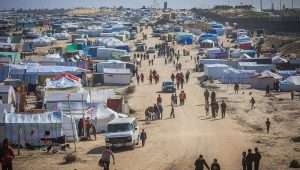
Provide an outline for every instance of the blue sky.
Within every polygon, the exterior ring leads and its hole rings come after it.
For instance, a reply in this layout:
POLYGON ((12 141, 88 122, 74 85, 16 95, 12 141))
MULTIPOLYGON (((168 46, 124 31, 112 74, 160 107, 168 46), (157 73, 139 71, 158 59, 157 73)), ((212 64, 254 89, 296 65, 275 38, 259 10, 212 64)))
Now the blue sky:
MULTIPOLYGON (((0 9, 19 8, 62 8, 83 7, 87 7, 114 6, 118 6, 122 5, 125 7, 138 8, 143 5, 150 6, 154 3, 152 2, 154 1, 158 2, 162 8, 163 0, 0 0, 0 9)), ((168 0, 169 7, 174 8, 188 8, 199 7, 206 8, 211 7, 217 4, 229 4, 234 5, 242 3, 245 4, 252 4, 257 7, 259 7, 259 0, 168 0)), ((280 7, 279 6, 279 0, 263 0, 264 7, 271 7, 271 3, 274 2, 276 8, 280 7)), ((292 0, 282 0, 282 2, 286 4, 286 7, 291 7, 292 0)), ((300 0, 294 0, 294 6, 300 8, 300 0)))

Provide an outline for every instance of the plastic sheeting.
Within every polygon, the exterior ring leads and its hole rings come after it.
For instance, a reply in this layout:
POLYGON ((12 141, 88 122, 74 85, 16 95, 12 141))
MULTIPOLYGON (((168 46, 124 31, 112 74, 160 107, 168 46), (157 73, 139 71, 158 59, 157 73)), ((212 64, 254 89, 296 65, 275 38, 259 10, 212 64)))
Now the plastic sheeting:
POLYGON ((291 76, 289 77, 285 80, 281 81, 279 85, 280 91, 300 91, 300 76, 291 76))
POLYGON ((224 70, 222 78, 219 80, 223 83, 234 84, 234 83, 243 84, 250 84, 251 80, 251 79, 256 73, 256 71, 254 70, 238 70, 233 68, 229 68, 224 70))
POLYGON ((229 68, 229 66, 224 64, 205 64, 204 67, 204 74, 210 78, 215 79, 220 79, 224 76, 223 75, 224 70, 229 68))
POLYGON ((100 38, 97 38, 96 41, 96 45, 108 47, 106 48, 114 48, 118 49, 125 50, 128 52, 130 51, 128 44, 123 42, 120 40, 116 38, 110 37, 104 37, 100 38))
POLYGON ((7 113, 2 114, 2 119, 0 123, 0 130, 5 134, 1 136, 8 138, 13 144, 18 144, 20 138, 20 143, 23 147, 27 143, 35 146, 39 146, 43 145, 41 138, 45 137, 45 132, 49 130, 50 134, 48 137, 53 138, 62 137, 60 136, 65 136, 67 141, 78 140, 77 131, 76 127, 75 120, 68 116, 61 113, 63 112, 48 112, 44 113, 37 113, 31 114, 29 113, 23 114, 7 113))

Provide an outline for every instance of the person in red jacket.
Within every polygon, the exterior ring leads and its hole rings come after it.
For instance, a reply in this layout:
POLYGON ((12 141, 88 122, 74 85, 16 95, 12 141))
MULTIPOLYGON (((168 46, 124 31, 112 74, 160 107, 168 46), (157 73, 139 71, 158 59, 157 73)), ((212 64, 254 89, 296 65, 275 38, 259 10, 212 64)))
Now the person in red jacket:
POLYGON ((13 149, 9 146, 7 137, 6 139, 3 140, 3 144, 1 149, 0 152, 0 161, 2 169, 3 170, 10 170, 14 169, 12 167, 12 161, 15 157, 13 149))

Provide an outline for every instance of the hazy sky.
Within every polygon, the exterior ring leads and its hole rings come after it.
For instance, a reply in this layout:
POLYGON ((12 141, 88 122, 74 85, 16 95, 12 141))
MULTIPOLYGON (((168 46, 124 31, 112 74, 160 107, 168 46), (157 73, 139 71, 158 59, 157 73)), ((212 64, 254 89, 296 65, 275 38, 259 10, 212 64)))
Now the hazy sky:
MULTIPOLYGON (((125 7, 138 8, 142 7, 143 5, 150 6, 156 1, 162 8, 164 0, 4 0, 0 0, 0 9, 19 8, 62 8, 85 7, 92 7, 111 6, 109 7, 115 6, 119 6, 121 5, 125 7)), ((234 5, 242 3, 245 4, 251 4, 257 7, 259 7, 260 0, 168 0, 168 6, 172 8, 190 8, 197 7, 206 8, 210 8, 218 4, 227 4, 234 5)), ((279 0, 263 0, 263 4, 265 8, 271 8, 272 1, 275 5, 275 8, 279 8, 279 0)), ((291 7, 292 0, 282 0, 282 2, 286 4, 286 7, 291 7)), ((300 0, 294 0, 294 7, 300 8, 300 0)))

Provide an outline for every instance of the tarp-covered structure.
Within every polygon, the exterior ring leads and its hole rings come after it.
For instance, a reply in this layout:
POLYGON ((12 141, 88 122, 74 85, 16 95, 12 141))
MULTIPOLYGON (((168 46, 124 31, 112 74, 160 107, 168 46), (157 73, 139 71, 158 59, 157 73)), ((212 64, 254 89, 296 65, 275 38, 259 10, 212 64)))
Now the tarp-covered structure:
POLYGON ((27 144, 34 146, 39 146, 43 145, 42 138, 56 138, 60 137, 65 136, 66 141, 78 141, 78 137, 77 132, 75 120, 70 116, 65 115, 61 112, 57 112, 35 113, 24 113, 20 114, 10 113, 1 113, 0 116, 1 117, 0 122, 0 130, 1 134, 0 137, 4 137, 9 139, 14 145, 20 143, 23 147, 27 144))
POLYGON ((300 77, 299 75, 297 76, 291 76, 286 79, 287 80, 280 81, 279 86, 280 91, 298 91, 299 93, 300 89, 300 77))
POLYGON ((204 74, 210 78, 215 79, 221 79, 223 77, 223 73, 225 69, 229 68, 229 66, 224 64, 205 64, 204 67, 204 74))
POLYGON ((249 84, 251 83, 251 79, 255 74, 256 76, 256 71, 254 70, 240 70, 232 68, 228 68, 224 70, 222 75, 223 75, 221 79, 219 80, 223 83, 228 84, 232 84, 236 83, 241 84, 249 84))
POLYGON ((283 77, 278 74, 272 72, 268 70, 259 73, 253 77, 251 82, 251 86, 256 89, 262 89, 260 90, 266 89, 266 88, 268 85, 270 89, 275 89, 274 85, 282 79, 282 78, 283 77))
POLYGON ((122 50, 126 50, 128 53, 130 50, 129 45, 118 39, 113 37, 101 37, 96 39, 96 45, 100 46, 104 46, 108 48, 114 48, 122 50))
POLYGON ((177 43, 182 44, 188 45, 193 43, 193 36, 195 36, 191 33, 183 32, 179 32, 177 33, 176 34, 176 39, 177 43))

